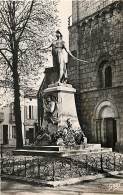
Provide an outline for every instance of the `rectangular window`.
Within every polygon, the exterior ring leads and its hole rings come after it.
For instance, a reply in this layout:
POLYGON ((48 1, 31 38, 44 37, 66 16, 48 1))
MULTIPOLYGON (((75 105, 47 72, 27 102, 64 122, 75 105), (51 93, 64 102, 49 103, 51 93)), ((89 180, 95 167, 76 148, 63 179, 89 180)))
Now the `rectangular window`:
POLYGON ((34 118, 33 113, 33 106, 29 105, 28 109, 29 107, 28 112, 28 119, 33 119, 34 118))
POLYGON ((29 107, 29 119, 33 118, 32 117, 32 110, 30 105, 29 107))
POLYGON ((14 138, 15 140, 16 136, 16 126, 12 126, 12 138, 14 138))

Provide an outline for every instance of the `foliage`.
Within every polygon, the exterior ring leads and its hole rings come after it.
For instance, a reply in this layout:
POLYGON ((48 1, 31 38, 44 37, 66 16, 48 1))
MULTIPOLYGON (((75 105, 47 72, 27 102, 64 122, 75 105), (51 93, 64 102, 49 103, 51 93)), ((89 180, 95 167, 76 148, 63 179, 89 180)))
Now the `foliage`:
POLYGON ((56 145, 63 145, 70 146, 79 145, 83 143, 84 141, 83 136, 84 138, 84 135, 81 129, 74 129, 67 127, 62 127, 64 128, 60 128, 57 132, 52 135, 52 140, 58 144, 56 145))
POLYGON ((47 129, 41 129, 39 133, 36 138, 34 145, 38 145, 39 146, 43 145, 44 141, 45 143, 45 145, 49 145, 50 143, 50 145, 69 146, 79 145, 83 143, 84 143, 84 139, 85 135, 84 135, 82 130, 81 129, 77 129, 75 130, 71 128, 67 127, 62 127, 58 129, 59 130, 55 132, 51 134, 52 133, 49 133, 47 129))
POLYGON ((7 1, 0 1, 0 51, 1 69, 3 74, 12 84, 14 91, 14 106, 15 118, 17 141, 17 148, 21 148, 23 144, 22 138, 21 123, 20 98, 20 86, 27 85, 28 78, 34 79, 43 63, 46 56, 40 52, 40 48, 45 44, 43 43, 48 44, 52 38, 53 33, 56 23, 56 8, 54 0, 50 0, 44 1, 46 0, 34 1, 36 0, 28 1, 13 1, 9 0, 7 1), (49 39, 46 38, 49 37, 49 39))
POLYGON ((0 49, 1 57, 0 55, 1 64, 0 71, 5 80, 13 82, 12 77, 12 62, 13 58, 14 42, 13 40, 15 35, 15 40, 18 47, 18 71, 20 79, 21 88, 25 88, 27 84, 31 84, 37 81, 40 77, 42 69, 47 60, 47 54, 40 52, 40 47, 41 49, 44 45, 48 45, 51 43, 58 20, 57 19, 57 12, 56 7, 57 1, 47 0, 41 0, 39 1, 4 1, 0 1, 0 49), (15 14, 14 11, 14 2, 15 2, 15 14), (40 76, 39 74, 40 71, 40 76))

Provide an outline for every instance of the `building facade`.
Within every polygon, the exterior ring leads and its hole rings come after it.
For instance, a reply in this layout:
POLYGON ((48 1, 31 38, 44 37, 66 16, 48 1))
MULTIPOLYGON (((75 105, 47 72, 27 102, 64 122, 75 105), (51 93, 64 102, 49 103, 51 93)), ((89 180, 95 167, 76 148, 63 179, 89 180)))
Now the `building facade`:
POLYGON ((25 129, 24 134, 25 144, 32 144, 34 141, 38 131, 38 124, 37 126, 38 120, 38 115, 37 98, 37 90, 36 93, 26 94, 24 98, 24 121, 23 126, 24 124, 24 131, 25 129))
POLYGON ((123 151, 123 1, 101 0, 80 0, 74 0, 72 6, 72 22, 69 27, 69 32, 70 38, 69 42, 70 46, 70 51, 79 58, 83 59, 88 61, 88 63, 83 63, 79 61, 76 61, 70 58, 68 65, 69 82, 77 89, 76 102, 80 124, 86 126, 85 133, 90 143, 101 143, 105 147, 111 147, 115 150, 119 151, 123 151))
MULTIPOLYGON (((30 90, 30 93, 26 93, 22 98, 21 96, 21 111, 22 129, 23 143, 24 145, 28 144, 32 144, 35 138, 37 129, 37 91, 34 91, 30 90)), ((16 146, 16 127, 15 122, 14 107, 14 103, 12 102, 5 106, 0 108, 0 143, 4 145, 12 146, 16 146)))
MULTIPOLYGON (((11 103, 6 105, 6 106, 0 108, 0 126, 1 138, 1 142, 3 145, 16 146, 16 128, 15 121, 14 108, 14 104, 12 101, 11 103)), ((21 110, 21 114, 22 124, 23 124, 24 123, 23 108, 22 106, 21 110)), ((22 130, 23 140, 24 142, 24 126, 22 125, 22 130)))

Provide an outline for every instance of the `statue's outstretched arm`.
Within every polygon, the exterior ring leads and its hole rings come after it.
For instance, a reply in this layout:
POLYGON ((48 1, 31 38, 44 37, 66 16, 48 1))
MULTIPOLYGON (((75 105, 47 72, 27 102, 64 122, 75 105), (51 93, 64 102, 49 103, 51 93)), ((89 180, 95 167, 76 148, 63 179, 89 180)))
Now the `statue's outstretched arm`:
POLYGON ((52 47, 52 43, 50 46, 41 48, 37 48, 37 50, 43 51, 47 50, 52 47))
POLYGON ((74 59, 78 61, 85 62, 83 63, 88 63, 88 61, 82 60, 76 57, 72 54, 70 50, 67 49, 65 45, 64 44, 64 48, 67 53, 74 59))

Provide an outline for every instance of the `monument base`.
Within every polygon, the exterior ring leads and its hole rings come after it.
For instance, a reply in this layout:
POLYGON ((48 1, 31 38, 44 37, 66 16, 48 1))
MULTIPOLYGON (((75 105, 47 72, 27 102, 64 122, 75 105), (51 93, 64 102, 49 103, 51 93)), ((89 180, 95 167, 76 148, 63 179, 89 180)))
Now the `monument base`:
POLYGON ((14 150, 13 153, 15 155, 33 156, 37 156, 54 157, 61 157, 74 156, 82 154, 86 154, 87 153, 92 152, 94 153, 103 151, 104 152, 109 152, 113 150, 110 148, 101 148, 101 145, 99 144, 86 144, 88 145, 84 145, 68 146, 26 146, 22 149, 18 150, 14 150))
POLYGON ((43 92, 42 98, 43 106, 44 109, 42 115, 42 120, 41 129, 38 135, 34 144, 36 146, 49 146, 53 145, 64 146, 71 146, 80 145, 84 143, 87 143, 87 139, 85 136, 83 131, 80 126, 78 119, 75 102, 75 97, 74 97, 76 90, 69 84, 60 83, 56 83, 54 84, 50 84, 43 92))

